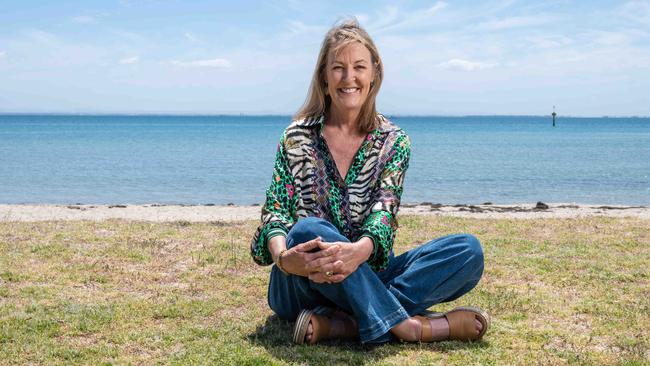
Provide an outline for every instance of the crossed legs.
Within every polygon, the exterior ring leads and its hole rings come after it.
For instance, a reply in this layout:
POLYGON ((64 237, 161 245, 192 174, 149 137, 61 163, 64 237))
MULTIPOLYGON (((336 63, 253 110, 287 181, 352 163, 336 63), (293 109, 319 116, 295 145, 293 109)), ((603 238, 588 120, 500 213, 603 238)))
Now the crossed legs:
MULTIPOLYGON (((361 342, 390 342, 394 334, 404 340, 419 339, 422 333, 422 323, 412 318, 434 304, 454 300, 469 291, 479 282, 483 269, 483 254, 478 240, 470 235, 451 235, 431 241, 390 260, 387 270, 376 273, 365 263, 342 282, 335 284, 320 284, 312 282, 307 278, 294 275, 286 275, 274 267, 271 273, 268 297, 269 305, 282 319, 294 321, 302 309, 313 309, 317 313, 326 313, 328 308, 339 309, 356 319, 361 342)), ((287 238, 288 248, 320 236, 324 242, 350 242, 330 223, 320 218, 304 218, 293 226, 287 238)), ((445 318, 429 320, 434 338, 446 339, 450 333, 445 318)), ((335 320, 332 331, 336 332, 335 320)))

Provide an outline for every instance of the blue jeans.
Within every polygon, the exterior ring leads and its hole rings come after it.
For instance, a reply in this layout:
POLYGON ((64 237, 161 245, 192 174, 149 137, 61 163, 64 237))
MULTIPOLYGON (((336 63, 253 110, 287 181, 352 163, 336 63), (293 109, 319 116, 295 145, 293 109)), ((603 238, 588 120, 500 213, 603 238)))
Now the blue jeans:
MULTIPOLYGON (((409 317, 420 313, 435 304, 454 300, 474 288, 480 279, 483 271, 483 253, 479 242, 474 236, 464 234, 441 237, 395 257, 391 254, 387 270, 375 273, 366 262, 339 284, 318 284, 302 276, 284 274, 274 265, 270 277, 268 300, 270 307, 282 319, 294 321, 302 309, 314 309, 318 313, 323 313, 332 308, 339 308, 354 316, 358 321, 360 340, 364 342, 380 343, 392 340, 390 329, 409 317)), ((320 236, 324 242, 351 242, 340 234, 336 227, 323 219, 310 217, 301 219, 290 230, 287 237, 287 248, 313 239, 320 236)))

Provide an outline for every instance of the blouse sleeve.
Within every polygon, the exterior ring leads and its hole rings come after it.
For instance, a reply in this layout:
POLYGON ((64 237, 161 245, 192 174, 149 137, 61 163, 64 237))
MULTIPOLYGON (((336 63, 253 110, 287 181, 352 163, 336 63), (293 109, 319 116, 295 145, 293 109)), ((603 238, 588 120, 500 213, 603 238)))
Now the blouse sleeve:
POLYGON ((373 252, 368 260, 368 263, 374 271, 382 271, 387 267, 389 256, 392 250, 395 234, 398 226, 397 219, 397 214, 403 189, 403 180, 409 163, 411 148, 410 140, 406 134, 401 132, 397 137, 388 153, 389 157, 380 176, 377 187, 373 193, 373 205, 370 213, 363 223, 360 237, 368 237, 372 239, 374 244, 373 252))
POLYGON ((255 262, 260 265, 268 265, 273 263, 270 252, 267 245, 269 239, 276 236, 281 235, 286 237, 288 230, 295 222, 295 217, 296 197, 294 197, 294 180, 289 167, 285 146, 286 133, 282 135, 276 155, 271 184, 266 192, 266 199, 262 208, 261 223, 254 235, 251 245, 251 254, 255 262))

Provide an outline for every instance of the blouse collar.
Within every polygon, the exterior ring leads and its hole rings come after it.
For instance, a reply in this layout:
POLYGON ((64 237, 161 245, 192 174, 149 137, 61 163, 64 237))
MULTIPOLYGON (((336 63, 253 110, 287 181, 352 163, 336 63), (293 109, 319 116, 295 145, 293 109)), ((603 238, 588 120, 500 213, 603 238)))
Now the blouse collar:
MULTIPOLYGON (((325 120, 325 116, 326 115, 322 114, 318 116, 308 117, 304 118, 295 122, 296 125, 306 127, 318 126, 322 128, 322 126, 325 120)), ((398 129, 398 127, 393 124, 383 115, 378 113, 376 117, 380 120, 379 127, 374 130, 370 133, 375 132, 381 133, 381 134, 390 132, 398 129)))

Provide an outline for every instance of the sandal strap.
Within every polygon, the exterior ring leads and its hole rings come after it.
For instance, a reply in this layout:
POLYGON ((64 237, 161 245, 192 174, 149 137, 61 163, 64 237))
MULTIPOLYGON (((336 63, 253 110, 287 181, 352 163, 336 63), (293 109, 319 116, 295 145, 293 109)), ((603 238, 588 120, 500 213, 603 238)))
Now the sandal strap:
POLYGON ((350 317, 346 314, 347 318, 341 318, 340 321, 342 322, 343 326, 343 331, 342 338, 354 338, 359 336, 358 327, 350 317))
POLYGON ((327 339, 330 333, 330 320, 327 316, 316 314, 312 314, 310 319, 312 326, 312 336, 309 343, 314 344, 318 342, 323 339, 327 339))
POLYGON ((479 320, 482 324, 485 331, 487 327, 487 321, 483 318, 481 314, 470 310, 453 310, 445 314, 449 324, 450 334, 450 340, 458 340, 465 341, 480 339, 484 331, 477 335, 476 332, 476 327, 475 320, 479 320))
POLYGON ((305 333, 306 334, 310 318, 314 311, 304 309, 306 310, 301 311, 296 320, 294 327, 292 339, 294 343, 299 344, 304 344, 305 333))
POLYGON ((421 323, 421 331, 420 342, 432 342, 433 340, 433 335, 431 327, 431 324, 428 317, 424 316, 418 316, 420 315, 413 317, 416 319, 421 323))

